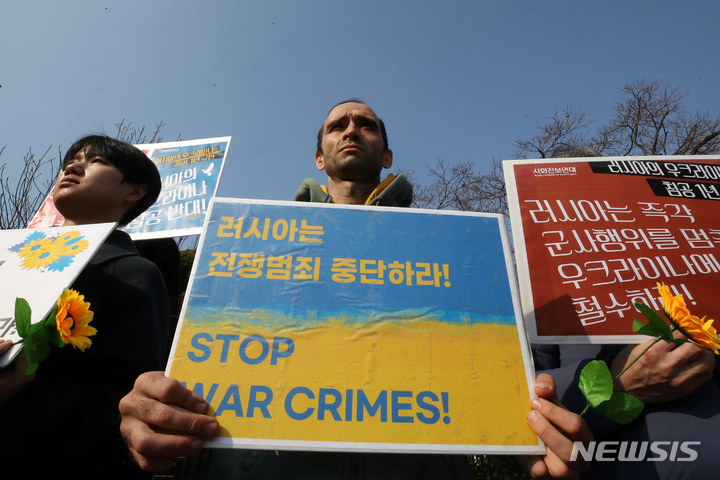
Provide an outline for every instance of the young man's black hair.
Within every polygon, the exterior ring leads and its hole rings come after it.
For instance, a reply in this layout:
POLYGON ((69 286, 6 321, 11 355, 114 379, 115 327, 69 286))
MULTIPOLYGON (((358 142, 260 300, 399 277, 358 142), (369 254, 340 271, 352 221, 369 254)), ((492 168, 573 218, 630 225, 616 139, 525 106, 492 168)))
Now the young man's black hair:
POLYGON ((90 135, 77 140, 64 155, 63 167, 79 153, 83 151, 86 157, 101 156, 109 162, 123 174, 123 182, 140 184, 145 185, 147 189, 146 194, 131 208, 122 217, 119 223, 122 226, 126 225, 150 207, 158 198, 161 188, 161 179, 156 166, 142 151, 130 144, 104 135, 90 135))

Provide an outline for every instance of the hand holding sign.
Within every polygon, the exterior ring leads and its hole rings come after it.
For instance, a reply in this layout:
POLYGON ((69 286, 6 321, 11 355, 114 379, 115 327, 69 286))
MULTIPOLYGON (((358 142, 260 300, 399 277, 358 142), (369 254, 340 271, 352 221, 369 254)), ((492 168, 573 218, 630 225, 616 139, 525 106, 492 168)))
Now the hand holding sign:
POLYGON ((565 409, 558 399, 555 382, 550 375, 543 373, 536 378, 535 391, 539 398, 534 399, 531 405, 532 411, 528 415, 528 422, 531 427, 546 444, 548 453, 544 456, 516 456, 519 463, 535 478, 577 478, 580 473, 588 469, 589 465, 582 457, 574 462, 570 460, 574 442, 581 442, 587 444, 594 439, 584 420, 577 415, 565 409))
POLYGON ((208 407, 207 403, 198 395, 182 386, 178 381, 167 377, 161 372, 147 372, 136 379, 133 390, 121 400, 119 407, 122 418, 120 430, 135 461, 146 471, 157 471, 169 468, 176 461, 178 456, 192 455, 198 453, 202 447, 203 440, 213 438, 219 430, 219 424, 215 418, 204 415, 208 407))

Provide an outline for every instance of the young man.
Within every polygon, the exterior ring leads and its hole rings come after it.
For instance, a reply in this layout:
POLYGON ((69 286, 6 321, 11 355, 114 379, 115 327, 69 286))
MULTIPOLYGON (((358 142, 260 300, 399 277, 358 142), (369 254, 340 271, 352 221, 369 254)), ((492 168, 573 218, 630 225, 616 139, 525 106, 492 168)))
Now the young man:
MULTIPOLYGON (((316 168, 328 174, 328 187, 322 187, 313 179, 306 179, 294 197, 296 201, 393 206, 409 206, 412 198, 412 187, 402 174, 380 181, 381 170, 392 166, 392 153, 389 149, 384 125, 371 108, 356 99, 337 104, 330 112, 318 134, 318 146, 315 156, 316 168)), ((228 450, 212 450, 195 478, 212 479, 229 479, 354 478, 433 479, 438 478, 461 479, 477 477, 464 455, 358 454, 353 453, 228 450)), ((136 461, 146 470, 157 471, 170 467, 179 455, 193 455, 201 450, 203 440, 217 436, 219 425, 217 419, 204 415, 208 406, 201 397, 159 372, 152 372, 139 377, 133 390, 121 401, 120 410, 123 418, 121 430, 136 461)), ((577 416, 560 407, 555 395, 554 382, 548 374, 537 378, 535 391, 542 399, 533 401, 528 419, 531 426, 548 445, 548 456, 523 456, 521 462, 535 476, 575 477, 584 464, 569 462, 573 440, 588 441, 592 438, 583 421, 577 416)))
MULTIPOLYGON (((9 398, 0 406, 0 423, 4 427, 0 440, 0 461, 4 478, 148 478, 127 460, 127 451, 120 437, 117 404, 141 373, 163 367, 169 317, 169 301, 161 274, 153 264, 139 256, 129 236, 122 231, 114 230, 71 287, 84 296, 94 314, 91 325, 97 330, 90 348, 83 352, 71 348, 55 349, 42 363, 33 378, 16 379, 25 375, 24 356, 20 355, 13 370, 0 375, 0 391, 4 390, 9 398)), ((90 136, 78 140, 68 151, 54 189, 54 200, 57 208, 66 218, 64 225, 116 222, 124 226, 156 201, 162 184, 157 168, 143 153, 133 146, 105 136, 90 136)))

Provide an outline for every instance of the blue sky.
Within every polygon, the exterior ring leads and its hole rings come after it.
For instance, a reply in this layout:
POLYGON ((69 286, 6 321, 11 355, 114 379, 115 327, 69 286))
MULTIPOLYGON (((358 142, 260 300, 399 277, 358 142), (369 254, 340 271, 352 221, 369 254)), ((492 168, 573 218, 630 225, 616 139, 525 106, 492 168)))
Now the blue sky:
POLYGON ((688 107, 718 113, 720 67, 715 50, 720 41, 718 0, 681 2, 659 1, 425 1, 150 1, 122 0, 57 2, 13 0, 0 6, 0 147, 6 147, 0 158, 14 179, 29 147, 36 152, 66 147, 83 134, 103 131, 113 135, 120 120, 151 127, 163 120, 165 140, 206 138, 229 135, 233 138, 218 196, 289 200, 304 177, 324 178, 314 167, 315 136, 332 104, 352 96, 365 100, 386 123, 396 166, 391 171, 413 169, 421 182, 426 179, 425 163, 441 158, 457 161, 473 160, 481 170, 487 170, 493 159, 512 159, 515 139, 533 136, 536 124, 568 104, 588 109, 600 123, 609 120, 621 86, 637 78, 659 79, 690 92, 688 107))

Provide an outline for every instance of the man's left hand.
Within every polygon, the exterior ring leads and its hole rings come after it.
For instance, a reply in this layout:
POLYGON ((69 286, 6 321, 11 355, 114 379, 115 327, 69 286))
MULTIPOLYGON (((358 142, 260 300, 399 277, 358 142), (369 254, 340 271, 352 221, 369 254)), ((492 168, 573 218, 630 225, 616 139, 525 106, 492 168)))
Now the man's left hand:
POLYGON ((539 398, 533 399, 531 403, 532 411, 527 415, 527 420, 531 427, 547 446, 547 454, 543 456, 516 456, 517 460, 535 479, 558 478, 577 479, 580 473, 588 468, 589 464, 583 460, 581 455, 575 462, 570 461, 575 440, 586 445, 594 439, 584 419, 564 408, 558 399, 554 380, 550 375, 543 373, 537 376, 535 386, 535 393, 539 398))

